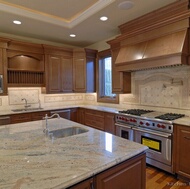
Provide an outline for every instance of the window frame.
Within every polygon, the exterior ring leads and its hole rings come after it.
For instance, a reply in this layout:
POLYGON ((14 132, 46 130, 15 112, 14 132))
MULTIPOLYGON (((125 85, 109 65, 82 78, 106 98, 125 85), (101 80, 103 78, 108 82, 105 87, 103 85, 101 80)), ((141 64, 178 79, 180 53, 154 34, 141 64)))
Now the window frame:
MULTIPOLYGON (((103 86, 101 84, 101 73, 99 73, 100 66, 101 62, 100 61, 105 58, 110 57, 112 58, 111 54, 111 50, 109 49, 108 49, 98 52, 97 65, 97 70, 96 68, 97 76, 97 102, 110 103, 119 104, 119 96, 117 93, 114 97, 106 96, 102 96, 103 86)), ((111 63, 112 65, 113 63, 113 59, 111 63)), ((112 71, 113 69, 113 64, 112 66, 112 71)), ((113 77, 112 80, 113 82, 113 77)))

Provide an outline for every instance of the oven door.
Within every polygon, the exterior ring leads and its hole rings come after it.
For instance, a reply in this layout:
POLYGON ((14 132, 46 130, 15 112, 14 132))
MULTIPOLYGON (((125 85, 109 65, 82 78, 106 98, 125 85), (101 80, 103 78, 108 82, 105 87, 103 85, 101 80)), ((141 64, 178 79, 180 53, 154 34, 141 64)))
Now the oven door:
POLYGON ((169 133, 163 133, 158 131, 145 129, 141 128, 134 128, 135 131, 134 132, 135 142, 137 142, 145 145, 149 147, 149 148, 147 151, 146 157, 151 159, 165 164, 171 166, 171 139, 172 135, 169 133))
POLYGON ((115 123, 116 129, 116 135, 129 140, 134 141, 134 131, 132 130, 130 125, 125 124, 115 123))

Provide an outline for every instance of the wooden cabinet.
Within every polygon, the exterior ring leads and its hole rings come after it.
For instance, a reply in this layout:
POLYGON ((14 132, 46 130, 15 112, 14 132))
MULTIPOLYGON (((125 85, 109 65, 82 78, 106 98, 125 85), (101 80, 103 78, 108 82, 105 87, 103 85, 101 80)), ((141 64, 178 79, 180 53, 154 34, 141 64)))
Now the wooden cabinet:
POLYGON ((70 189, 94 189, 92 188, 96 189, 93 187, 93 178, 89 178, 91 179, 88 179, 84 181, 82 181, 82 182, 77 184, 74 186, 67 188, 70 189))
POLYGON ((176 173, 180 176, 188 179, 189 181, 190 179, 190 149, 190 127, 186 126, 176 125, 174 125, 174 155, 173 153, 174 161, 174 168, 176 173))
POLYGON ((26 113, 16 114, 10 115, 10 122, 11 124, 18 123, 33 121, 42 120, 46 113, 49 117, 50 113, 49 111, 41 111, 39 112, 34 112, 26 113))
POLYGON ((105 127, 104 125, 105 131, 106 132, 116 135, 114 134, 116 134, 115 121, 115 114, 105 112, 104 115, 104 123, 105 127))
POLYGON ((20 114, 15 114, 10 116, 11 124, 18 123, 26 122, 31 121, 31 113, 24 113, 20 114))
POLYGON ((101 173, 96 176, 96 189, 121 189, 119 188, 128 189, 144 189, 146 188, 145 179, 146 175, 146 171, 145 154, 135 157, 116 166, 108 170, 101 173))
POLYGON ((3 81, 3 93, 0 93, 2 95, 7 95, 7 50, 6 50, 7 48, 9 39, 6 39, 0 38, 0 75, 2 75, 3 81))
POLYGON ((74 49, 73 54, 73 80, 74 92, 94 92, 96 91, 95 87, 96 83, 95 85, 96 78, 95 80, 96 61, 96 56, 97 52, 96 50, 86 49, 74 49))
POLYGON ((145 158, 146 158, 145 154, 142 154, 137 156, 123 162, 117 165, 98 174, 93 177, 82 182, 72 187, 67 188, 69 189, 145 189, 146 187, 146 162, 145 158))
POLYGON ((85 109, 85 125, 87 125, 97 129, 105 131, 104 130, 104 112, 95 110, 85 109))
POLYGON ((78 110, 77 109, 79 108, 71 108, 70 111, 71 115, 70 113, 70 120, 76 122, 77 122, 77 116, 78 110))
POLYGON ((118 94, 127 93, 131 93, 131 73, 129 72, 120 72, 116 71, 116 67, 115 62, 119 52, 120 46, 119 48, 119 43, 118 43, 111 41, 109 42, 108 42, 111 46, 112 64, 112 93, 118 94))
POLYGON ((34 121, 41 120, 45 117, 46 113, 49 117, 50 113, 49 111, 43 111, 41 112, 35 112, 31 113, 31 121, 34 121))
POLYGON ((45 82, 44 77, 45 70, 44 67, 44 54, 42 45, 38 44, 26 43, 17 41, 13 41, 11 40, 8 45, 7 52, 7 79, 8 87, 19 87, 19 86, 23 87, 23 86, 27 87, 31 87, 35 86, 40 87, 44 86, 45 82))
POLYGON ((46 88, 45 92, 48 93, 61 93, 72 92, 73 90, 73 65, 72 60, 73 62, 72 55, 72 49, 69 49, 54 47, 46 45, 42 45, 44 46, 45 56, 46 77, 46 88))
POLYGON ((77 122, 83 124, 85 124, 85 109, 83 108, 78 108, 77 111, 77 122))

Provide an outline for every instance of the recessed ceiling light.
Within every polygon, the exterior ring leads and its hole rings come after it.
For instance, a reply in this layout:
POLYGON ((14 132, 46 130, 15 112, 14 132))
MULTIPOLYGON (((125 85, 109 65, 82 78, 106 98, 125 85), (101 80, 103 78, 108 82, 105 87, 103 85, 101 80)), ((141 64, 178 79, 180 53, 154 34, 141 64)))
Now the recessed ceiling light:
POLYGON ((100 17, 100 19, 101 21, 105 21, 109 19, 107 18, 109 17, 104 16, 100 17))
POLYGON ((74 37, 73 38, 77 36, 74 34, 70 34, 70 37, 74 37))
POLYGON ((134 2, 130 1, 124 1, 120 3, 119 2, 118 7, 119 9, 126 10, 132 8, 134 6, 134 2))
POLYGON ((19 25, 21 24, 21 21, 17 20, 14 20, 13 23, 19 25))

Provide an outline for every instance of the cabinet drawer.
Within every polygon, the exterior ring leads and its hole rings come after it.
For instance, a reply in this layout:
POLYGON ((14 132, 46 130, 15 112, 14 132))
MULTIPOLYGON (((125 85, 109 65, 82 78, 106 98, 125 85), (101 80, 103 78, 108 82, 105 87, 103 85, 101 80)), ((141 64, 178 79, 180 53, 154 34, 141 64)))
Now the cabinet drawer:
POLYGON ((96 115, 97 116, 104 117, 104 112, 93 110, 85 110, 85 114, 90 114, 94 116, 96 115))
POLYGON ((102 117, 95 116, 87 114, 85 116, 85 124, 92 127, 102 130, 104 130, 104 118, 102 117))
POLYGON ((23 113, 25 114, 19 114, 11 115, 11 124, 18 123, 26 122, 31 121, 31 114, 27 114, 23 113))
POLYGON ((49 111, 45 111, 41 112, 36 112, 32 113, 31 118, 32 121, 42 120, 43 118, 43 116, 44 118, 46 114, 49 115, 49 111))

